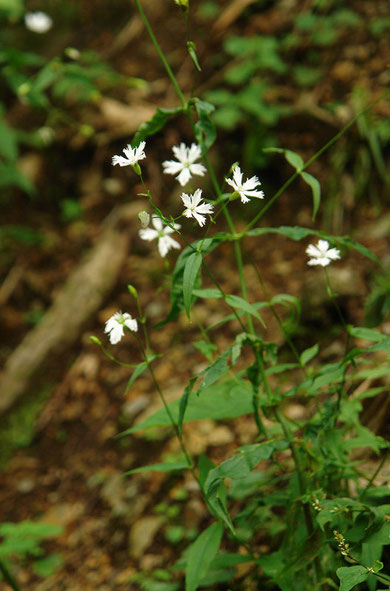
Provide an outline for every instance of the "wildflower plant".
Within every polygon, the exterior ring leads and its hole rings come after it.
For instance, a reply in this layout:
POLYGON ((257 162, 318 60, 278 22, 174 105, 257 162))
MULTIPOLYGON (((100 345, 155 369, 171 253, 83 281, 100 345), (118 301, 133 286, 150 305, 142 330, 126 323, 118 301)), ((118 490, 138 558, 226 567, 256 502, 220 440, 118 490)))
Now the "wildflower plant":
MULTIPOLYGON (((243 589, 235 580, 234 567, 245 564, 250 588, 266 587, 283 591, 309 591, 332 588, 349 591, 358 583, 367 581, 367 589, 390 588, 390 577, 383 573, 382 558, 390 542, 389 497, 387 488, 375 485, 390 444, 361 424, 362 401, 387 391, 382 379, 388 372, 390 338, 378 330, 348 325, 342 314, 326 268, 333 263, 348 266, 350 249, 381 267, 380 261, 364 246, 348 237, 332 236, 314 228, 297 226, 268 227, 263 216, 298 176, 309 185, 313 198, 313 220, 320 206, 321 192, 318 180, 305 170, 357 120, 353 120, 306 163, 293 151, 275 148, 294 169, 294 173, 273 196, 260 189, 260 180, 233 164, 218 175, 207 156, 217 137, 211 116, 214 106, 196 97, 186 99, 152 30, 139 0, 134 2, 178 96, 179 104, 175 109, 158 109, 153 119, 142 126, 122 156, 114 156, 111 164, 132 165, 144 188, 145 208, 139 215, 141 226, 139 237, 157 248, 161 257, 177 257, 171 277, 170 312, 158 325, 159 330, 184 312, 190 322, 196 300, 218 299, 226 313, 213 327, 200 325, 202 340, 196 343, 208 362, 183 385, 181 398, 169 405, 154 370, 153 335, 149 333, 150 323, 142 311, 142 297, 133 286, 128 288, 137 308, 139 325, 128 313, 118 313, 107 321, 105 330, 113 346, 120 341, 126 329, 136 338, 140 354, 139 364, 134 365, 130 383, 147 370, 162 400, 162 409, 121 434, 128 437, 135 431, 166 425, 172 427, 181 448, 181 458, 175 463, 163 462, 129 472, 189 470, 210 515, 209 523, 176 563, 166 569, 167 588, 193 591, 206 584, 226 583, 230 589, 243 589), (307 273, 324 273, 330 299, 339 314, 344 336, 344 354, 334 362, 322 363, 320 342, 301 348, 287 329, 283 307, 301 310, 301 302, 290 294, 270 295, 258 265, 244 247, 246 239, 267 237, 266 249, 275 233, 301 244, 302 260, 309 256, 308 265, 324 268, 307 269, 307 273), (191 192, 182 193, 171 212, 158 209, 141 171, 147 138, 168 125, 174 117, 186 117, 195 135, 191 144, 185 139, 172 149, 176 160, 162 161, 163 172, 174 175, 181 188, 191 181, 191 192), (226 420, 251 415, 258 435, 217 465, 205 457, 193 457, 186 444, 186 423, 198 419, 226 420), (224 243, 230 246, 234 254, 240 293, 229 293, 214 273, 210 258, 224 243), (239 198, 244 205, 253 198, 255 215, 245 228, 237 231, 230 203, 239 198), (268 309, 273 314, 289 352, 287 360, 277 343, 269 342, 263 311, 268 309), (233 320, 238 330, 230 345, 221 352, 213 342, 214 332, 233 320), (354 453, 359 447, 376 456, 377 467, 371 472, 361 469, 354 453), (247 289, 245 259, 258 279, 260 298, 255 302, 247 289), (292 420, 285 411, 288 404, 298 398, 306 403, 305 419, 292 420), (193 243, 185 231, 191 222, 199 234, 193 243), (198 176, 208 180, 207 189, 197 187, 198 176), (184 571, 184 588, 176 573, 184 571), (202 287, 205 277, 212 287, 202 287), (315 237, 317 245, 307 243, 315 237)), ((200 69, 193 41, 188 38, 187 47, 195 69, 200 69)), ((188 20, 189 3, 177 2, 188 20)))

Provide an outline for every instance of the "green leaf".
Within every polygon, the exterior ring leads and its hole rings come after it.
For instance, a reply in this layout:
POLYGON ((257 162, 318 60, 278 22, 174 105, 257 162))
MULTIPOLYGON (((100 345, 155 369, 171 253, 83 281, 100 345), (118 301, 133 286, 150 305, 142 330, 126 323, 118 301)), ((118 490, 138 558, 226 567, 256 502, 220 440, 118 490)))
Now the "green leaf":
POLYGON ((384 341, 389 337, 375 330, 363 327, 351 327, 349 330, 350 335, 354 337, 374 342, 380 342, 384 341))
POLYGON ((210 115, 215 109, 214 105, 196 98, 194 101, 195 106, 199 119, 195 126, 195 136, 202 149, 202 153, 204 153, 214 144, 216 137, 216 131, 215 126, 210 117, 210 115))
POLYGON ((213 463, 206 455, 202 453, 199 457, 198 466, 199 481, 201 486, 203 488, 209 472, 215 467, 213 463))
POLYGON ((159 354, 151 354, 148 359, 148 363, 145 361, 138 364, 134 370, 126 386, 125 393, 127 393, 129 389, 135 380, 147 369, 148 369, 148 364, 149 364, 154 360, 160 356, 159 354))
MULTIPOLYGON (((202 390, 199 395, 190 397, 187 406, 184 422, 199 420, 206 418, 210 418, 216 420, 234 418, 253 412, 252 399, 252 391, 246 382, 233 378, 225 380, 218 384, 202 390)), ((165 409, 166 408, 162 408, 140 423, 132 427, 121 433, 121 437, 139 430, 155 427, 170 426, 171 422, 165 409)), ((175 421, 178 421, 179 414, 180 398, 169 405, 170 411, 175 421)))
POLYGON ((302 352, 300 356, 300 360, 303 366, 304 365, 305 365, 312 359, 316 356, 319 350, 319 346, 320 345, 316 344, 315 345, 309 348, 302 352))
POLYGON ((183 461, 181 462, 173 462, 159 463, 136 468, 124 473, 124 477, 125 476, 137 473, 142 473, 152 471, 161 472, 165 472, 188 469, 190 467, 187 462, 183 461))
POLYGON ((296 169, 296 171, 300 173, 303 170, 304 162, 300 155, 290 150, 279 148, 266 148, 262 151, 266 152, 270 152, 279 153, 283 154, 286 159, 291 166, 296 169))
POLYGON ((356 566, 346 567, 341 567, 337 569, 336 573, 340 580, 340 584, 339 591, 349 591, 356 585, 364 581, 368 578, 369 574, 365 566, 357 565, 356 566))
POLYGON ((169 120, 171 118, 183 111, 183 107, 182 106, 171 109, 163 108, 157 108, 157 109, 151 120, 142 124, 136 133, 133 138, 132 145, 134 146, 138 146, 140 142, 144 140, 148 137, 155 134, 163 128, 169 120))
POLYGON ((33 565, 33 569, 35 573, 42 577, 48 577, 54 573, 63 563, 63 558, 58 554, 51 554, 44 558, 35 561, 33 565))
POLYGON ((226 239, 226 234, 221 234, 213 237, 197 241, 183 250, 177 260, 172 277, 170 298, 171 300, 171 309, 167 317, 156 325, 154 328, 160 328, 177 317, 180 312, 184 309, 183 292, 183 277, 186 264, 188 258, 195 253, 200 253, 204 256, 216 248, 222 241, 226 239))
POLYGON ((202 381, 197 392, 198 395, 201 391, 215 383, 218 379, 228 371, 228 365, 226 357, 220 357, 207 368, 205 376, 202 381))
POLYGON ((179 410, 178 425, 179 433, 182 434, 182 427, 185 413, 188 403, 189 397, 192 391, 195 382, 197 378, 196 376, 189 380, 189 382, 185 389, 185 390, 180 400, 179 410))
POLYGON ((192 299, 192 293, 197 280, 200 269, 202 262, 202 255, 198 251, 189 256, 185 264, 183 276, 183 298, 185 310, 188 318, 190 318, 190 311, 192 299))
POLYGON ((193 291, 193 295, 205 299, 213 299, 222 298, 223 294, 220 290, 212 288, 207 288, 203 289, 194 289, 193 291))
POLYGON ((266 327, 264 322, 254 306, 241 297, 236 295, 231 294, 226 296, 225 300, 228 305, 235 309, 243 310, 244 312, 248 313, 256 318, 261 323, 264 328, 266 327))
POLYGON ((196 591, 207 573, 211 563, 217 553, 222 539, 223 527, 221 522, 216 522, 207 528, 197 539, 191 546, 189 550, 186 568, 185 587, 186 591, 196 591))
POLYGON ((321 187, 319 181, 313 176, 306 172, 301 172, 301 176, 310 187, 311 187, 313 199, 313 212, 312 219, 314 220, 316 216, 320 204, 321 194, 321 187))
POLYGON ((275 448, 274 442, 261 443, 243 446, 239 449, 239 452, 209 472, 205 485, 206 495, 217 481, 222 480, 227 477, 231 479, 240 479, 246 477, 253 468, 261 461, 270 458, 275 448))
POLYGON ((213 361, 213 354, 217 349, 217 348, 213 343, 204 341, 196 341, 198 342, 193 342, 194 347, 195 347, 207 358, 210 363, 213 361))
POLYGON ((348 248, 352 248, 358 251, 359 253, 373 261, 379 265, 381 265, 379 259, 364 246, 346 236, 342 237, 338 237, 332 236, 324 232, 312 229, 295 226, 291 227, 282 226, 278 228, 257 228, 247 231, 245 235, 254 237, 271 233, 274 233, 282 235, 295 241, 299 241, 309 236, 313 235, 326 240, 339 246, 343 246, 348 248))
POLYGON ((191 41, 187 41, 187 48, 190 56, 195 67, 198 71, 202 71, 197 57, 195 44, 191 41))
POLYGON ((216 481, 209 489, 207 494, 207 498, 208 504, 214 516, 222 521, 233 535, 235 535, 235 530, 227 508, 226 502, 227 494, 225 484, 221 481, 216 481))

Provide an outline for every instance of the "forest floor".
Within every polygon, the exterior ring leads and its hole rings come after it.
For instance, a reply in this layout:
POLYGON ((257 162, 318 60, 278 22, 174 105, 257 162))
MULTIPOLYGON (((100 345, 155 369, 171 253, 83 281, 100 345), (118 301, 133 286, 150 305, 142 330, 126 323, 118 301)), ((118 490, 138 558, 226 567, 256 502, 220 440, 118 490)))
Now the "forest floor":
MULTIPOLYGON (((93 334, 107 344, 103 324, 117 309, 137 314, 126 285, 135 285, 151 326, 169 312, 169 295, 159 287, 168 280, 174 266, 174 254, 166 266, 154 246, 139 240, 137 215, 125 226, 132 239, 116 282, 97 314, 86 319, 77 341, 43 367, 40 375, 31 383, 26 402, 8 413, 0 426, 2 468, 0 474, 0 521, 32 520, 61 524, 64 533, 44 546, 48 553, 59 553, 63 564, 43 581, 26 562, 14 567, 22 590, 98 591, 138 589, 134 575, 174 564, 193 535, 208 523, 208 515, 190 475, 151 472, 122 477, 125 471, 178 456, 180 449, 170 429, 162 428, 117 439, 117 434, 148 416, 161 405, 151 378, 145 373, 126 391, 129 369, 113 364, 89 338, 93 334)), ((22 164, 38 185, 38 195, 33 200, 18 192, 4 209, 3 225, 29 227, 45 238, 32 246, 10 239, 2 261, 2 277, 9 282, 0 313, 3 338, 0 351, 2 365, 47 310, 63 285, 101 235, 102 222, 114 207, 133 201, 143 190, 130 170, 111 167, 111 156, 119 153, 143 119, 150 117, 155 106, 172 107, 177 103, 138 18, 129 8, 127 26, 111 23, 118 34, 107 33, 103 3, 98 4, 97 28, 80 28, 53 43, 49 51, 58 51, 58 46, 83 44, 107 57, 122 73, 148 80, 148 88, 130 88, 91 107, 84 106, 77 116, 98 131, 92 139, 65 128, 48 151, 26 151, 22 164), (67 220, 59 203, 76 195, 83 211, 79 218, 67 220)), ((307 91, 280 83, 274 87, 275 96, 287 93, 295 114, 279 121, 273 130, 280 146, 299 152, 305 160, 335 135, 352 116, 351 93, 355 85, 365 88, 367 103, 378 98, 388 82, 389 37, 370 40, 363 25, 356 31, 345 33, 337 44, 322 53, 327 75, 307 91), (330 100, 341 104, 337 114, 326 111, 330 100)), ((296 225, 320 228, 336 234, 347 234, 370 249, 385 265, 390 266, 390 216, 389 191, 372 165, 364 187, 365 194, 356 200, 354 169, 359 149, 366 149, 368 139, 354 125, 341 142, 349 161, 339 174, 330 155, 319 159, 310 171, 328 188, 319 218, 313 226, 310 191, 296 181, 266 215, 263 225, 296 225), (339 183, 336 204, 332 197, 332 175, 339 183)), ((341 326, 327 299, 319 271, 308 268, 304 244, 275 235, 245 240, 245 264, 250 302, 264 297, 250 262, 254 261, 270 296, 287 292, 302 301, 302 331, 295 336, 299 350, 321 341, 321 363, 336 358, 343 347, 341 326)), ((233 1, 210 23, 198 17, 195 28, 199 58, 206 66, 199 80, 201 90, 218 86, 217 64, 207 65, 207 57, 217 53, 228 34, 282 36, 287 18, 281 2, 261 11, 233 1)), ((184 315, 152 334, 152 349, 163 356, 154 362, 155 372, 169 401, 179 398, 189 377, 205 362, 193 345, 197 332, 196 321, 190 323, 184 315)), ((206 451, 216 463, 227 458, 238 446, 256 440, 256 428, 250 416, 230 421, 204 421, 187 424, 184 433, 189 450, 197 457, 206 451)), ((364 326, 364 304, 376 272, 373 262, 352 250, 330 271, 347 323, 364 326)), ((160 209, 174 208, 179 194, 173 180, 162 177, 161 161, 170 158, 170 147, 190 137, 185 124, 180 122, 148 141, 144 177, 160 209)), ((159 38, 186 93, 192 90, 192 64, 175 45, 186 34, 176 6, 146 2, 145 7, 158 31, 159 38)), ((240 293, 231 245, 225 245, 209 257, 213 272, 229 293, 240 293)), ((223 175, 226 158, 240 159, 234 154, 246 132, 245 125, 232 132, 222 131, 217 146, 228 155, 213 156, 217 170, 223 175)), ((260 175, 266 196, 272 194, 292 171, 275 156, 260 175)), ((124 363, 142 362, 136 341, 128 336, 111 351, 124 363)), ((196 304, 193 317, 209 325, 222 317, 219 300, 212 305, 196 304)), ((384 16, 382 2, 353 2, 354 10, 364 19, 384 16)), ((386 435, 386 417, 367 407, 366 423, 379 434, 386 435)), ((231 209, 240 232, 257 210, 252 202, 244 213, 237 203, 231 209)), ((283 349, 284 341, 270 312, 265 314, 267 340, 277 342, 283 349)), ((286 414, 298 420, 310 412, 304 400, 285 407, 286 414)), ((218 333, 216 341, 221 350, 228 346, 236 325, 231 322, 218 333)), ((372 109, 377 118, 390 118, 390 103, 384 99, 372 109)), ((252 589, 244 571, 237 573, 236 588, 252 589)), ((23 106, 15 105, 12 117, 19 122, 24 116, 23 106)), ((389 482, 390 466, 384 467, 381 483, 389 482)), ((389 318, 380 328, 390 335, 389 318)), ((376 467, 375 457, 366 461, 376 467)), ((383 151, 385 164, 390 152, 383 151)))

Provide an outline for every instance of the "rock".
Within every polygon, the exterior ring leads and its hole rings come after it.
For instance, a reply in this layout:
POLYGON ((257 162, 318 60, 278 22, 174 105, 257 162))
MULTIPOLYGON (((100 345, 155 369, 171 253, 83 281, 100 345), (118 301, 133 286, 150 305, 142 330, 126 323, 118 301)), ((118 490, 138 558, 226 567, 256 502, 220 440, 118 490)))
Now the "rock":
POLYGON ((146 516, 135 522, 131 529, 129 537, 129 550, 132 557, 136 559, 140 558, 144 552, 152 543, 156 534, 163 522, 162 516, 146 516))

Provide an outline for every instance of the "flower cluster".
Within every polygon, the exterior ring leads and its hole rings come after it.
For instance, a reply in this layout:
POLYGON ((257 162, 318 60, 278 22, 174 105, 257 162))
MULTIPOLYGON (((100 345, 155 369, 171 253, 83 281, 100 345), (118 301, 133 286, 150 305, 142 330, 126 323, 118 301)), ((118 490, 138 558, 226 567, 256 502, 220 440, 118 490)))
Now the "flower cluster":
MULTIPOLYGON (((172 150, 176 160, 166 160, 162 164, 165 173, 175 175, 177 180, 182 186, 186 185, 194 175, 203 176, 206 171, 205 166, 197 162, 202 154, 200 146, 194 143, 187 147, 182 141, 179 145, 173 146, 172 150)), ((166 224, 157 216, 151 216, 144 210, 139 215, 142 228, 139 232, 141 239, 149 241, 157 240, 158 249, 161 256, 165 257, 172 248, 176 249, 180 248, 180 244, 170 235, 181 227, 177 223, 166 224), (153 227, 148 227, 150 219, 153 227)), ((201 189, 196 189, 193 194, 182 193, 181 198, 185 207, 182 213, 183 217, 192 218, 202 227, 206 224, 206 215, 213 215, 213 205, 204 201, 201 189)), ((227 178, 226 181, 234 190, 233 196, 240 197, 243 204, 247 203, 251 197, 264 199, 264 193, 257 188, 261 184, 256 175, 243 182, 243 173, 238 165, 233 169, 233 179, 227 178)), ((122 166, 132 166, 137 175, 142 175, 138 162, 146 157, 144 149, 146 141, 142 141, 139 146, 134 148, 130 145, 123 149, 125 156, 117 155, 112 156, 112 164, 122 166)))

